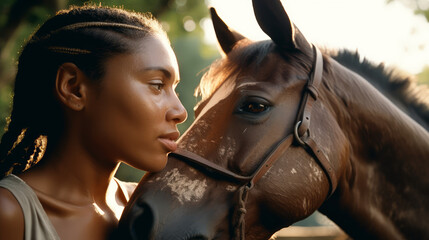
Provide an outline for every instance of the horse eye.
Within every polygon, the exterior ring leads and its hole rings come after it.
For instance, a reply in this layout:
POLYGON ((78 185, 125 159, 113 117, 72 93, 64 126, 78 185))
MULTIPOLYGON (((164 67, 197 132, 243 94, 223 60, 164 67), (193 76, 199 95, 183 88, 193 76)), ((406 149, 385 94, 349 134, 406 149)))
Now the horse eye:
POLYGON ((270 108, 270 104, 268 103, 264 103, 267 101, 261 101, 249 100, 244 102, 239 106, 238 111, 242 113, 258 114, 262 113, 266 111, 270 108))
POLYGON ((268 107, 263 104, 259 103, 249 102, 251 103, 247 103, 243 106, 242 106, 240 110, 245 112, 252 113, 260 113, 266 110, 267 108, 268 107))

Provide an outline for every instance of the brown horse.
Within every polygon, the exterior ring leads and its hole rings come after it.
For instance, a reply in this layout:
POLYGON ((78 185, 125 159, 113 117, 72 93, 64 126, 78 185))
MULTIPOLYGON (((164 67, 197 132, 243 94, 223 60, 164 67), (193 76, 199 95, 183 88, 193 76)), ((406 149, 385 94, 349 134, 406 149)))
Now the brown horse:
MULTIPOLYGON (((123 239, 267 239, 278 230, 305 218, 317 210, 329 217, 354 239, 429 239, 429 139, 427 114, 421 117, 422 126, 402 111, 360 75, 336 61, 327 54, 322 55, 317 48, 310 44, 292 23, 278 0, 253 0, 254 10, 259 24, 272 40, 253 42, 228 28, 212 8, 212 17, 218 40, 225 56, 213 64, 203 78, 199 87, 203 99, 195 109, 196 120, 179 141, 180 150, 171 154, 168 165, 163 172, 148 174, 143 178, 123 214, 116 234, 123 239)), ((428 105, 419 104, 427 109, 428 105)))

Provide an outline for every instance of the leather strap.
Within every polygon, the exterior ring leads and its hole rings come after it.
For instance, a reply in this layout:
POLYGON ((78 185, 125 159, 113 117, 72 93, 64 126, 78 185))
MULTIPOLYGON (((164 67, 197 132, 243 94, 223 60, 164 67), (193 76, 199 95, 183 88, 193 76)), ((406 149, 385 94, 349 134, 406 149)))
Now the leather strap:
POLYGON ((206 170, 215 174, 218 174, 231 179, 231 180, 235 180, 239 182, 247 182, 251 180, 252 176, 243 176, 235 173, 210 161, 196 154, 186 150, 178 148, 173 152, 172 152, 168 155, 175 156, 179 159, 184 160, 189 163, 196 165, 205 169, 206 170))
POLYGON ((313 46, 314 56, 315 54, 314 68, 305 88, 298 113, 297 124, 298 129, 295 133, 295 138, 300 145, 304 147, 307 151, 313 155, 327 177, 329 182, 329 188, 328 197, 333 194, 337 186, 337 180, 334 168, 322 150, 318 146, 317 144, 311 137, 309 129, 310 127, 311 115, 314 102, 317 100, 319 94, 318 89, 322 81, 323 73, 323 56, 317 47, 313 46))
POLYGON ((253 175, 252 179, 251 179, 249 187, 252 188, 266 173, 272 166, 286 151, 291 145, 292 144, 294 139, 292 134, 291 134, 286 137, 286 138, 282 140, 266 159, 263 164, 260 165, 253 175))
POLYGON ((333 194, 337 186, 337 180, 335 171, 332 165, 329 161, 326 156, 316 143, 312 138, 307 138, 304 142, 308 148, 305 150, 310 151, 315 157, 315 159, 322 168, 324 172, 328 179, 330 187, 328 194, 328 197, 333 194))
POLYGON ((305 88, 304 89, 303 97, 301 102, 300 109, 297 116, 297 121, 301 121, 298 131, 300 137, 307 133, 308 129, 309 129, 313 103, 317 100, 318 96, 318 89, 320 84, 322 80, 323 70, 323 59, 322 55, 320 51, 317 47, 313 46, 315 58, 314 63, 314 68, 305 88))
POLYGON ((198 166, 203 168, 208 171, 230 178, 239 182, 243 182, 248 183, 249 188, 252 188, 256 182, 258 182, 272 166, 284 153, 291 145, 294 139, 291 133, 287 138, 283 139, 274 149, 264 161, 254 172, 254 173, 248 176, 239 175, 204 158, 198 155, 184 149, 178 149, 169 155, 175 156, 182 159, 182 161, 184 156, 187 162, 198 166))

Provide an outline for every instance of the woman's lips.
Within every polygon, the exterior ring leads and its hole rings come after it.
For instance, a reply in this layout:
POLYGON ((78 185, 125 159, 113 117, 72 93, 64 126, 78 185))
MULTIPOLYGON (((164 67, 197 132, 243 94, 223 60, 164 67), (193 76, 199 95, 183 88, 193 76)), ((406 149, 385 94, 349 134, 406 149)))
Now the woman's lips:
POLYGON ((164 146, 168 151, 172 152, 176 150, 177 148, 177 144, 174 140, 167 138, 159 138, 159 140, 164 146))
POLYGON ((159 140, 168 151, 172 152, 176 150, 177 149, 177 145, 176 141, 179 137, 180 136, 179 132, 175 132, 177 131, 173 132, 163 135, 159 137, 159 140))

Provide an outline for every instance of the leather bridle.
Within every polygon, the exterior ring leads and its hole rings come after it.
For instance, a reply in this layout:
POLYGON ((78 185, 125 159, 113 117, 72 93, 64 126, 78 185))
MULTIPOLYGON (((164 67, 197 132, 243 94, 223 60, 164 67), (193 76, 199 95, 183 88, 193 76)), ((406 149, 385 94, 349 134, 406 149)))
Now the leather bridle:
POLYGON ((313 104, 318 99, 318 88, 322 80, 323 70, 323 58, 321 52, 317 47, 313 46, 313 50, 315 58, 310 76, 304 89, 297 116, 294 127, 294 132, 288 135, 279 142, 251 175, 245 176, 237 174, 206 159, 198 155, 183 149, 179 149, 169 154, 188 164, 204 170, 209 173, 214 174, 231 181, 238 182, 241 186, 238 191, 238 203, 232 220, 235 233, 235 239, 244 239, 245 222, 244 217, 246 210, 245 204, 246 204, 248 192, 266 173, 272 166, 286 151, 291 146, 294 141, 305 149, 315 160, 323 170, 329 182, 329 188, 328 197, 333 193, 337 185, 337 180, 334 168, 318 145, 311 137, 309 129, 313 104))

